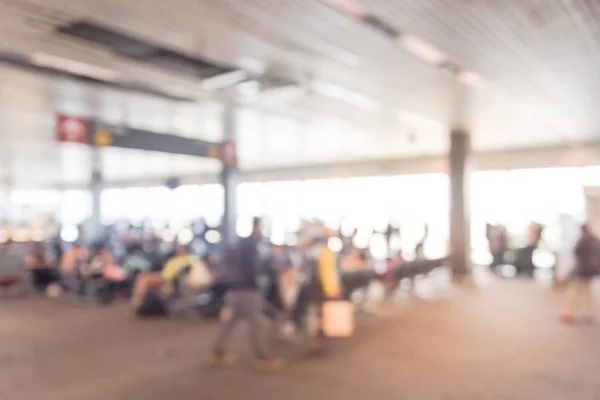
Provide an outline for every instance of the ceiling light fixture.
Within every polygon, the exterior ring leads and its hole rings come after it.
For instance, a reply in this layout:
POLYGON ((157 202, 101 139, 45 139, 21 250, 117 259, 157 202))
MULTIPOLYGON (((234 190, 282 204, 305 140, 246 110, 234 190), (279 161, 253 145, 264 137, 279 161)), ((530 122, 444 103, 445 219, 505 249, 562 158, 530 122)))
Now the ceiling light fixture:
POLYGON ((40 67, 50 68, 73 74, 111 82, 117 80, 118 75, 115 71, 105 68, 57 56, 45 54, 46 53, 35 53, 31 55, 30 59, 32 63, 40 67))
POLYGON ((364 17, 367 13, 361 3, 357 0, 320 0, 324 3, 336 10, 347 15, 358 19, 364 17))
POLYGON ((472 88, 480 89, 484 89, 488 84, 482 76, 476 72, 470 71, 459 71, 456 75, 456 79, 461 83, 466 86, 472 88))
POLYGON ((398 37, 398 42, 404 50, 419 60, 427 64, 435 67, 439 67, 448 61, 448 56, 440 50, 419 37, 412 35, 404 34, 398 37))
POLYGON ((206 79, 202 81, 201 85, 204 90, 211 91, 231 87, 249 78, 248 72, 242 69, 238 69, 233 71, 222 74, 206 79))
POLYGON ((338 100, 363 108, 373 110, 381 109, 381 104, 374 99, 337 85, 332 84, 320 81, 314 81, 311 86, 313 90, 322 95, 338 100))

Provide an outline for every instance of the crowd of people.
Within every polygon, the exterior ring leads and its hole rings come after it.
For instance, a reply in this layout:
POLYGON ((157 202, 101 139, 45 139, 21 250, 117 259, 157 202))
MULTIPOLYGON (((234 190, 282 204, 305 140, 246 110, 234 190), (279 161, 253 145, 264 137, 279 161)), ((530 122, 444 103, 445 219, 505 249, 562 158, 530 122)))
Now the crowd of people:
MULTIPOLYGON (((142 235, 129 231, 116 235, 112 231, 88 245, 76 241, 67 245, 57 240, 32 243, 20 263, 25 266, 26 275, 12 274, 8 280, 0 278, 0 288, 16 283, 21 279, 30 283, 34 292, 52 297, 66 297, 108 305, 120 298, 127 299, 134 314, 140 317, 182 315, 221 319, 221 325, 213 348, 212 363, 219 366, 229 365, 233 361, 228 351, 228 340, 239 321, 247 320, 256 356, 256 368, 263 371, 278 370, 283 363, 273 355, 270 344, 270 331, 265 328, 264 319, 270 320, 278 334, 306 334, 314 350, 321 353, 327 350, 329 341, 324 324, 323 310, 325 304, 338 300, 348 300, 353 290, 342 286, 341 272, 352 273, 371 269, 373 262, 367 250, 355 248, 351 237, 332 232, 321 222, 306 222, 297 233, 297 244, 293 246, 275 245, 263 236, 261 219, 255 218, 251 234, 228 246, 210 246, 205 239, 206 230, 200 230, 187 244, 163 240, 154 235, 142 235), (339 248, 332 249, 331 238, 337 238, 339 248)), ((581 236, 574 250, 576 265, 569 277, 568 309, 562 316, 563 322, 576 322, 582 300, 586 307, 584 317, 587 322, 594 319, 595 311, 591 281, 600 273, 600 242, 584 224, 581 230, 581 236)), ((399 281, 392 278, 394 269, 405 261, 401 252, 390 252, 385 268, 376 275, 389 293, 397 288, 399 281)), ((10 253, 11 242, 2 246, 3 265, 11 255, 16 265, 18 256, 10 253)), ((424 258, 421 250, 427 235, 426 231, 415 252, 417 259, 424 258)), ((489 240, 493 250, 497 241, 489 240)), ((537 230, 532 237, 540 238, 537 230)))
MULTIPOLYGON (((266 371, 275 370, 281 367, 281 362, 273 355, 269 344, 270 330, 266 330, 262 321, 266 317, 276 327, 277 334, 300 335, 309 331, 311 311, 317 309, 317 327, 319 310, 326 300, 348 298, 340 284, 340 271, 353 272, 371 268, 371 261, 367 251, 353 246, 351 238, 340 238, 343 245, 338 254, 330 249, 328 242, 337 235, 318 222, 305 223, 297 235, 297 246, 274 245, 262 235, 261 219, 256 218, 250 236, 239 239, 235 245, 206 251, 208 246, 195 246, 206 250, 200 254, 193 251, 193 242, 184 245, 175 241, 169 243, 150 235, 121 234, 117 239, 110 234, 85 246, 80 240, 65 246, 57 241, 32 243, 23 259, 34 291, 46 296, 74 298, 83 301, 90 299, 96 303, 109 304, 121 298, 128 300, 134 314, 140 317, 184 314, 222 319, 222 325, 215 343, 212 361, 215 365, 226 365, 232 361, 227 351, 227 343, 232 331, 239 321, 245 319, 250 323, 252 340, 256 351, 256 368, 266 371)), ((322 328, 310 335, 310 343, 315 351, 326 352, 328 340, 322 328)), ((402 259, 395 257, 393 261, 398 262, 402 259)), ((200 231, 197 238, 204 237, 200 231)), ((10 248, 10 242, 3 247, 10 248)))

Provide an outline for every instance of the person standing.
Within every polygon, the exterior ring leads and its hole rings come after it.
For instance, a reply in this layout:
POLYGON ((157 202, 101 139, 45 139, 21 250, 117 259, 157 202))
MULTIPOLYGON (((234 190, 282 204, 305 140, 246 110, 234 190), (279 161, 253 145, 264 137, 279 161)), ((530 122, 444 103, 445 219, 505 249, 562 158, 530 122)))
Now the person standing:
POLYGON ((261 222, 260 218, 254 218, 252 234, 248 237, 240 240, 236 248, 231 250, 236 253, 236 257, 229 257, 223 268, 228 268, 228 292, 226 296, 226 306, 230 311, 222 323, 214 345, 212 363, 217 366, 225 366, 232 362, 226 351, 227 343, 236 325, 244 319, 250 323, 250 331, 256 357, 255 368, 261 371, 270 372, 276 371, 282 368, 282 361, 272 357, 268 335, 264 325, 263 316, 264 301, 259 286, 263 261, 261 222))
POLYGON ((581 226, 581 236, 576 245, 574 250, 574 254, 576 259, 576 264, 571 276, 571 281, 568 288, 568 300, 567 311, 561 316, 564 323, 574 323, 580 308, 582 297, 586 308, 584 320, 592 324, 595 320, 595 302, 592 285, 594 277, 600 273, 600 241, 591 232, 587 225, 581 226))

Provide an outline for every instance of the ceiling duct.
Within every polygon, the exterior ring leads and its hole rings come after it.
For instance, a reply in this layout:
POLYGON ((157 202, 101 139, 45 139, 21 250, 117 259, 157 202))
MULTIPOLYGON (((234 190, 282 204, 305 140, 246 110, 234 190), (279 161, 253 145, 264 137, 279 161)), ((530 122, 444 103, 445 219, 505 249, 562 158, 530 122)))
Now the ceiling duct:
POLYGON ((274 103, 285 103, 294 101, 306 94, 305 86, 297 82, 271 75, 265 75, 259 80, 260 88, 260 97, 261 101, 273 104, 274 103))
POLYGON ((152 43, 124 32, 100 25, 92 21, 84 20, 77 20, 66 24, 60 25, 56 28, 56 33, 70 37, 108 49, 115 55, 177 74, 192 77, 203 80, 234 72, 235 68, 213 62, 197 56, 193 56, 152 43))
POLYGON ((194 98, 176 95, 145 83, 119 80, 116 76, 111 76, 111 71, 95 70, 93 66, 87 66, 81 63, 40 54, 35 54, 31 56, 14 52, 6 51, 0 51, 0 64, 15 68, 29 72, 54 78, 65 78, 84 83, 89 83, 104 87, 159 97, 168 100, 186 102, 195 102, 194 98), (92 68, 88 72, 85 68, 92 68))

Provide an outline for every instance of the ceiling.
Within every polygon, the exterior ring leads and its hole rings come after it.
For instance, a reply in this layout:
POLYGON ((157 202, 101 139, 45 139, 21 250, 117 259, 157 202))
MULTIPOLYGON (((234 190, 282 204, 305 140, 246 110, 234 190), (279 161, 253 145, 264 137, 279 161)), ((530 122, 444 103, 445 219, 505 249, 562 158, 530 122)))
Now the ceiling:
MULTIPOLYGON (((168 3, 139 0, 0 0, 0 50, 30 55, 48 55, 91 65, 124 81, 152 86, 165 93, 196 100, 187 102, 24 71, 0 65, 0 173, 16 185, 78 185, 89 180, 90 153, 85 147, 54 143, 55 112, 63 112, 94 117, 141 128, 212 140, 221 140, 223 111, 232 94, 224 88, 228 76, 203 79, 122 57, 107 48, 53 33, 57 26, 84 19, 191 57, 199 57, 237 69, 249 77, 273 76, 297 84, 242 101, 238 106, 240 163, 243 169, 256 170, 281 167, 443 154, 448 149, 448 130, 455 125, 472 132, 475 151, 545 146, 583 142, 599 138, 600 114, 594 112, 600 85, 600 3, 594 0, 364 0, 336 0, 338 4, 356 5, 399 31, 418 37, 443 52, 452 63, 483 77, 485 85, 464 86, 450 72, 419 61, 388 36, 351 15, 325 4, 328 0, 172 0, 168 3)), ((111 181, 216 173, 219 167, 214 161, 115 149, 103 149, 103 173, 111 181)))

